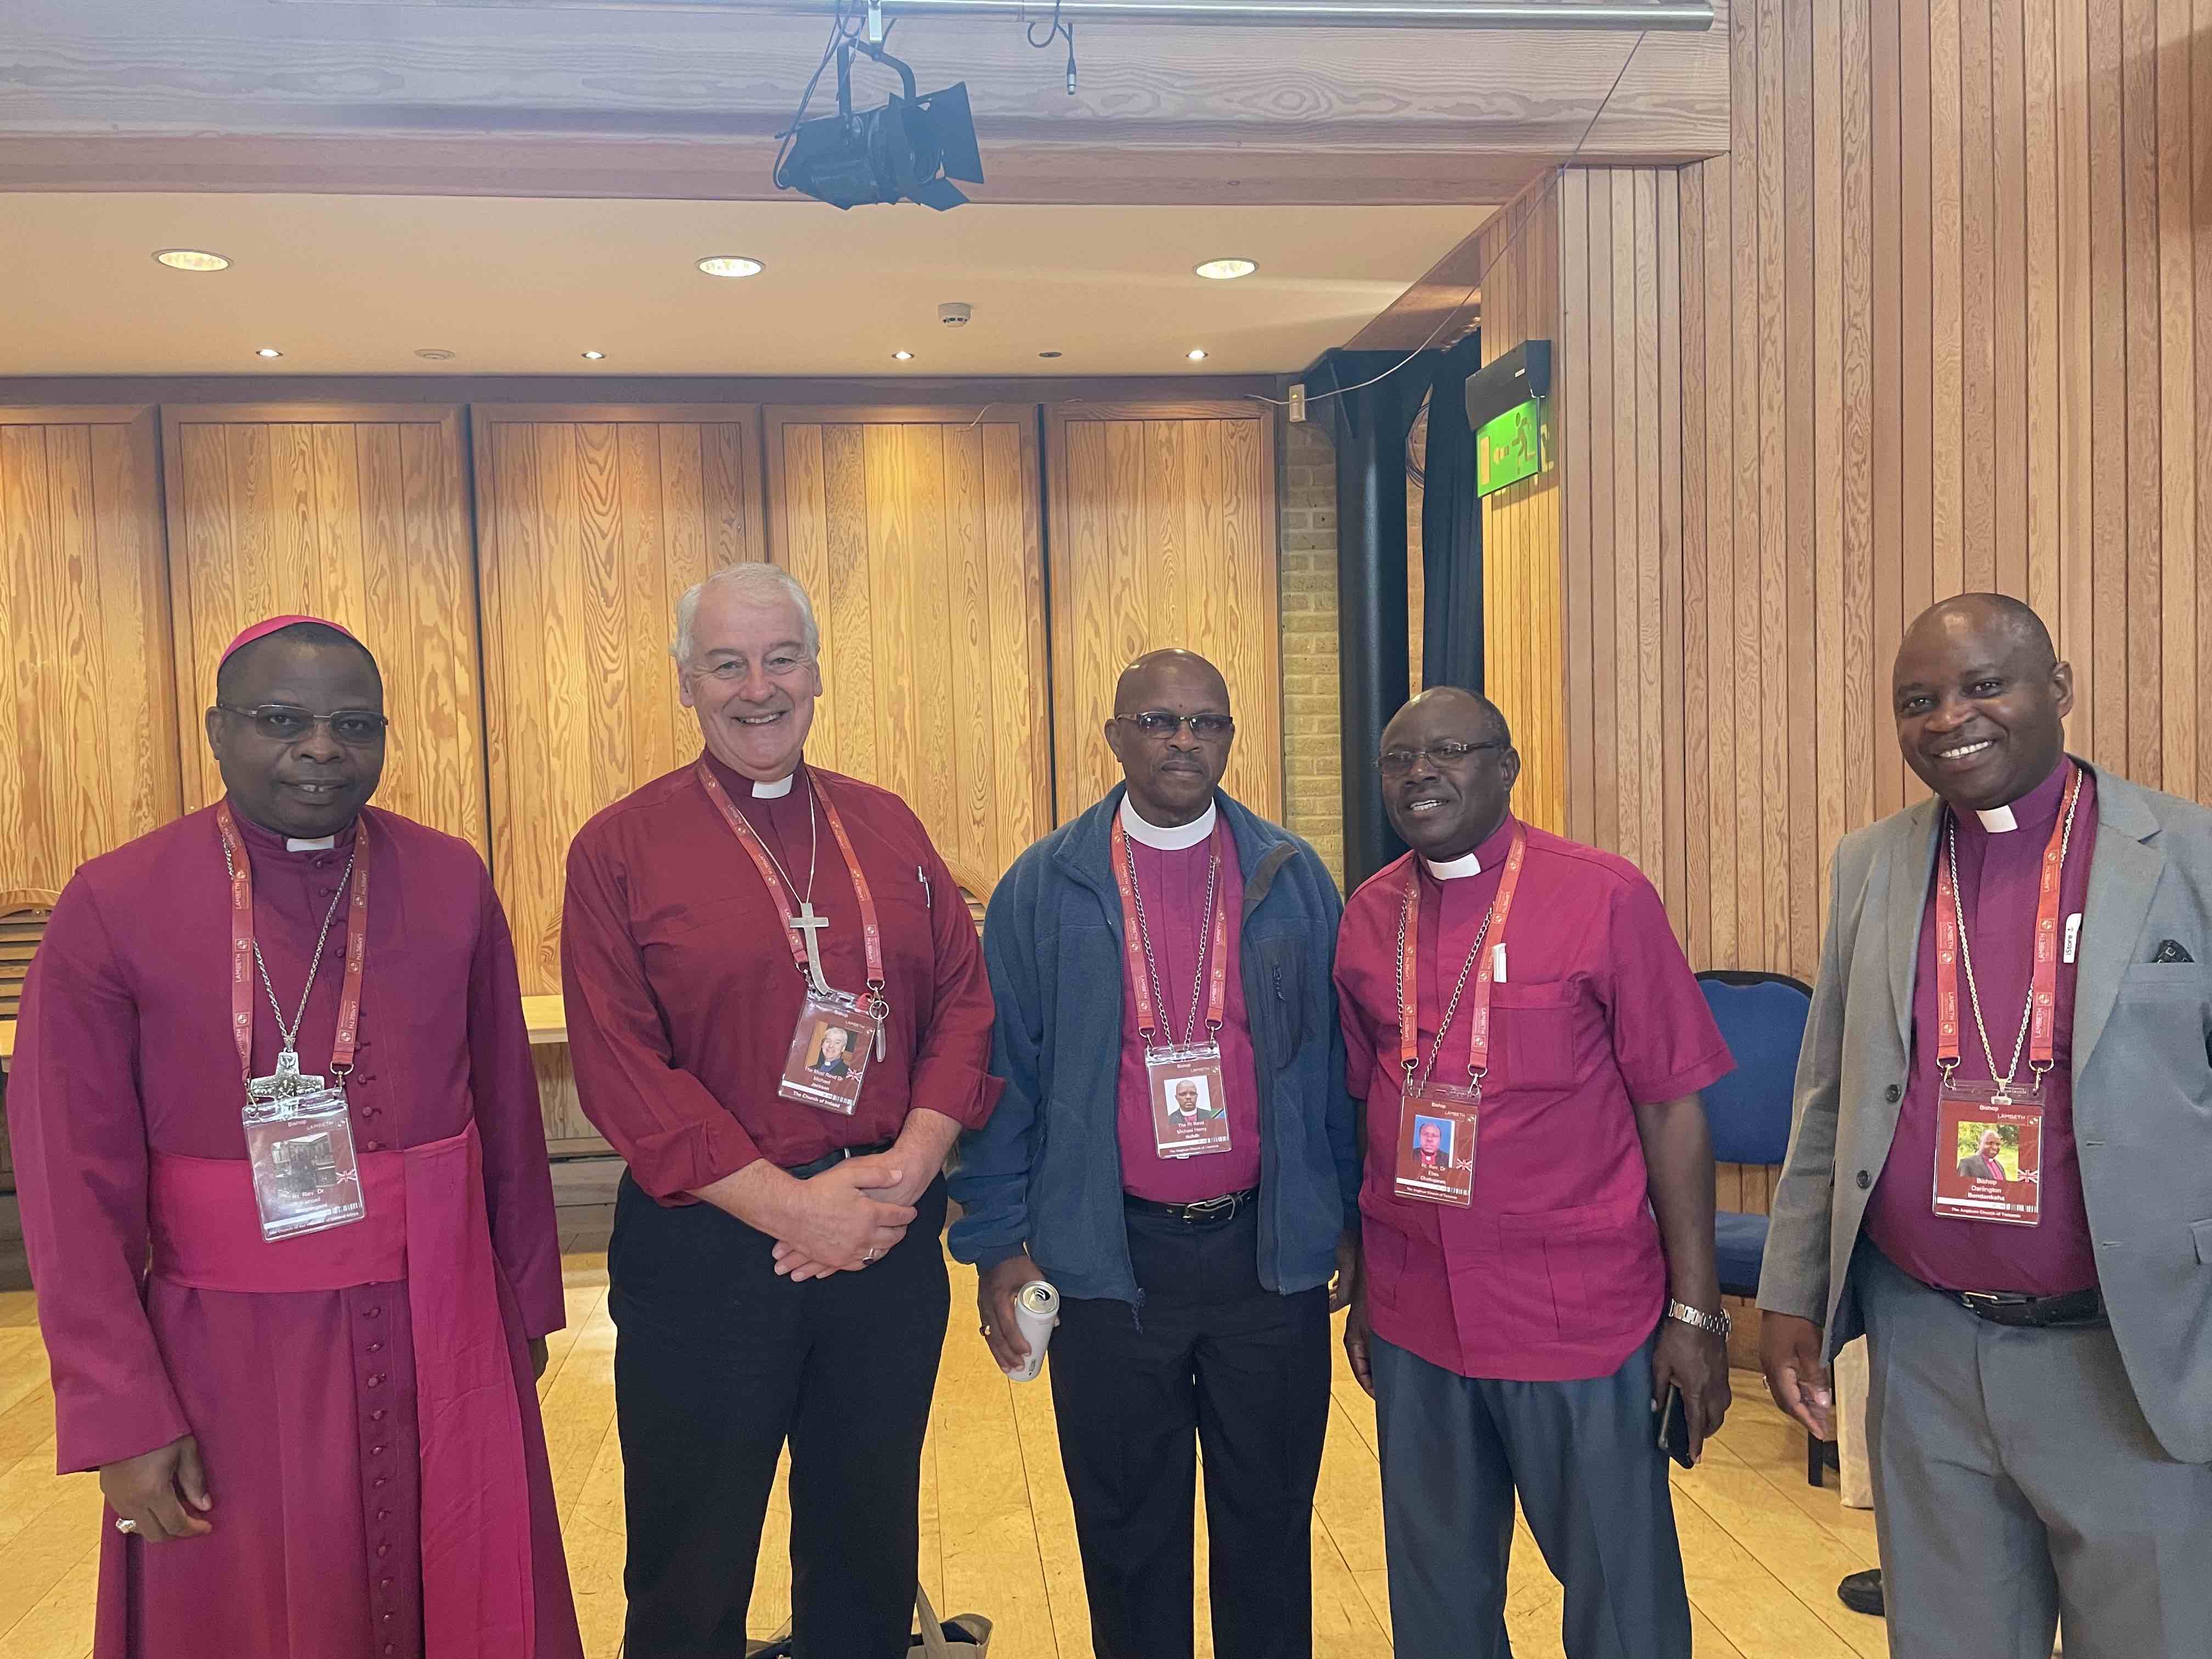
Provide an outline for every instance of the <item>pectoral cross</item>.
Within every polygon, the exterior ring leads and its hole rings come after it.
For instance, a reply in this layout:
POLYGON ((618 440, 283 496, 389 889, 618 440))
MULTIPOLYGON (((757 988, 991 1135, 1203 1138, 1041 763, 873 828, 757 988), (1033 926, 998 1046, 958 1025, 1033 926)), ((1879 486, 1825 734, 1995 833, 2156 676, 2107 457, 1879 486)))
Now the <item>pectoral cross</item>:
POLYGON ((817 933, 829 925, 829 918, 815 912, 809 899, 803 901, 797 915, 786 917, 786 927, 800 933, 804 942, 811 980, 817 991, 826 992, 829 988, 818 952, 817 933))
POLYGON ((288 1047, 280 1051, 273 1075, 249 1079, 249 1099, 257 1103, 288 1102, 298 1097, 323 1090, 325 1079, 321 1076, 301 1073, 298 1054, 288 1047))

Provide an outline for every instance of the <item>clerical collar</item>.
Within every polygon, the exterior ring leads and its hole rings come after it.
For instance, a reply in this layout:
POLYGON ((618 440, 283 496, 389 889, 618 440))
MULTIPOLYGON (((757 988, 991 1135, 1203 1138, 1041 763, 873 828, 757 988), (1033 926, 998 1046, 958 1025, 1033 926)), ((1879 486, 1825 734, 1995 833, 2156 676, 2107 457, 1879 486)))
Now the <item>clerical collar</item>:
POLYGON ((1141 817, 1126 793, 1120 807, 1120 821, 1128 837, 1158 851, 1182 850, 1202 843, 1214 833, 1218 811, 1212 801, 1198 818, 1185 825, 1165 827, 1153 825, 1141 817))
POLYGON ((1497 867, 1503 863, 1516 823, 1509 811, 1501 821, 1498 828, 1472 851, 1455 859, 1438 862, 1424 857, 1421 861, 1430 875, 1440 883, 1471 878, 1497 867))
POLYGON ((283 852, 295 854, 343 849, 350 846, 356 824, 349 823, 331 836, 313 839, 289 837, 259 824, 241 811, 234 800, 232 806, 233 817, 247 848, 261 853, 283 852))
POLYGON ((286 838, 285 848, 288 852, 315 851, 330 850, 335 846, 335 835, 315 839, 286 838))
POLYGON ((2063 757, 2042 783, 2014 801, 1989 810, 1974 809, 1970 814, 1960 814, 1962 822, 1970 822, 1989 835, 2007 835, 2021 829, 2043 829, 2056 820, 2062 805, 2069 769, 2063 757))
POLYGON ((778 780, 767 781, 751 781, 751 796, 756 799, 779 799, 788 795, 793 788, 797 775, 795 771, 778 780))

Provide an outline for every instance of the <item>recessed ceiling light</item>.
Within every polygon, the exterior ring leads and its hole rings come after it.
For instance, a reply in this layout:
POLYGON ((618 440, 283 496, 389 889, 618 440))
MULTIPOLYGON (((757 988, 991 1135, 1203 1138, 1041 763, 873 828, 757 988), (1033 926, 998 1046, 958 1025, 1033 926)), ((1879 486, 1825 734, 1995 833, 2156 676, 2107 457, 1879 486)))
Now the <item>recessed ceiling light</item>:
POLYGON ((915 354, 908 350, 902 349, 895 351, 892 355, 894 360, 899 362, 908 362, 914 359, 915 354))
POLYGON ((1057 350, 1042 350, 1037 355, 1042 359, 1059 359, 1063 356, 1063 352, 1057 350))
POLYGON ((752 276, 762 273, 765 267, 760 260, 744 256, 712 256, 698 259, 697 267, 702 273, 715 276, 738 278, 752 276))
POLYGON ((1194 274, 1203 278, 1216 280, 1231 280, 1247 276, 1255 273, 1258 268, 1253 260, 1242 258, 1224 258, 1206 261, 1194 266, 1194 274))
POLYGON ((422 348, 416 349, 414 355, 422 359, 434 362, 452 361, 457 354, 450 349, 438 348, 422 348))
POLYGON ((607 354, 602 351, 594 349, 583 350, 580 355, 585 360, 595 362, 603 361, 607 354))
POLYGON ((281 357, 284 355, 279 349, 265 346, 257 349, 255 356, 266 359, 273 359, 281 357))
POLYGON ((1205 361, 1209 354, 1203 349, 1198 348, 1194 348, 1186 354, 1188 360, 1194 362, 1205 361))
POLYGON ((219 271, 228 268, 231 262, 224 256, 201 250, 175 248, 156 251, 152 256, 159 263, 169 268, 185 271, 205 272, 219 271))

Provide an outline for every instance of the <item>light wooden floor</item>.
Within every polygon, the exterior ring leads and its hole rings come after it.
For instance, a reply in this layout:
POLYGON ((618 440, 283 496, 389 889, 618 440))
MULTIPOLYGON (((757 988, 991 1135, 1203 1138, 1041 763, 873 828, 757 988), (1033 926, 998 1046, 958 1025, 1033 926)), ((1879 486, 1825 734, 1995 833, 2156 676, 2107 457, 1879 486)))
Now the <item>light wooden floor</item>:
MULTIPOLYGON (((922 1577, 940 1610, 987 1612, 997 1623, 994 1659, 1090 1659, 1091 1650, 1069 1500, 1060 1473, 1048 1389, 1012 1384, 995 1371, 974 1330, 973 1273, 955 1265, 951 1331, 922 1476, 922 1577)), ((1833 1594, 1842 1575, 1876 1563, 1872 1518, 1804 1484, 1802 1439, 1774 1411, 1750 1375, 1737 1373, 1735 1411, 1700 1469, 1675 1478, 1676 1508, 1701 1659, 1877 1659, 1887 1651, 1881 1623, 1844 1610, 1833 1594)), ((100 1501, 92 1476, 54 1478, 52 1399, 29 1292, 0 1293, 0 1659, 79 1659, 88 1651, 100 1501)), ((621 1627, 623 1522, 603 1255, 583 1249, 567 1257, 568 1329, 555 1338, 541 1389, 550 1456, 587 1655, 616 1659, 621 1627)), ((1340 1352, 1333 1419, 1319 1492, 1314 1546, 1316 1652, 1328 1659, 1387 1659, 1388 1610, 1371 1406, 1344 1370, 1340 1352)), ((1521 1659, 1559 1655, 1559 1593, 1526 1531, 1517 1534, 1508 1621, 1521 1659)), ((788 1571, 779 1547, 762 1565, 751 1623, 765 1635, 787 1612, 788 1571)), ((786 1523, 780 1483, 769 1532, 779 1538, 786 1523)), ((1201 1607, 1200 1654, 1210 1656, 1201 1607)))

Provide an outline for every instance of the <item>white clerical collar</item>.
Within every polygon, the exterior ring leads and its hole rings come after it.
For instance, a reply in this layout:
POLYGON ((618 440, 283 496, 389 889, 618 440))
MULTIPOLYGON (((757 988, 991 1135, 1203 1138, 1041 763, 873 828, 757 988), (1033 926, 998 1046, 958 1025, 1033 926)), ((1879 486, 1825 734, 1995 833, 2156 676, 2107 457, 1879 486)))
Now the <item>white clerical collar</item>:
POLYGON ((1473 877, 1480 874, 1483 867, 1476 854, 1471 852, 1459 858, 1441 862, 1424 858, 1423 862, 1431 876, 1441 882, 1473 877))
POLYGON ((787 796, 793 788, 796 775, 795 771, 778 780, 765 781, 756 780, 752 782, 751 794, 756 799, 777 799, 787 796))
POLYGON ((1984 810, 1976 809, 1976 815, 1984 830, 1992 834, 2009 833, 2017 830, 2018 823, 2012 806, 2005 804, 1993 809, 1984 810))
POLYGON ((1120 821, 1127 836, 1157 850, 1170 851, 1186 849, 1202 843, 1214 833, 1218 811, 1211 801, 1203 813, 1191 823, 1182 826, 1164 827, 1153 825, 1140 816, 1126 793, 1120 807, 1120 821))
POLYGON ((285 848, 288 852, 321 851, 331 849, 335 843, 335 835, 315 839, 286 838, 285 848))

